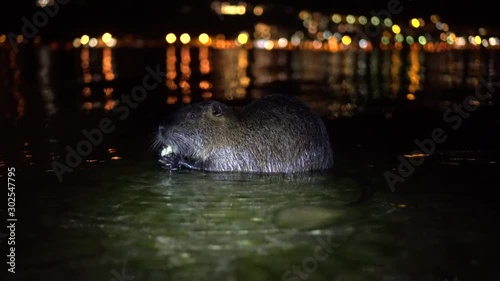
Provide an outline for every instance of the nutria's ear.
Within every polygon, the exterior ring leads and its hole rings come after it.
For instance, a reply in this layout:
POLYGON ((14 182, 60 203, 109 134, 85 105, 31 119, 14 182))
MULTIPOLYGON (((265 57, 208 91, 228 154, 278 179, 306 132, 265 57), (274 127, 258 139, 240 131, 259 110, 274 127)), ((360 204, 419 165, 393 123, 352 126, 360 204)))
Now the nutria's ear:
POLYGON ((213 102, 211 106, 212 112, 213 115, 217 117, 221 116, 223 113, 223 111, 222 104, 218 102, 213 102))

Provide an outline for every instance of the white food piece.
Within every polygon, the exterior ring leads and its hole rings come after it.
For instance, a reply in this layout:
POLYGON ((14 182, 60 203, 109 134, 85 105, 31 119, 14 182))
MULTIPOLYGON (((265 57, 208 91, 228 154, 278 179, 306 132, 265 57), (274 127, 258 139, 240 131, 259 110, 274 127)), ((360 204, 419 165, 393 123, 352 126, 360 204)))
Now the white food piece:
POLYGON ((163 147, 162 151, 161 152, 161 157, 164 157, 165 156, 173 153, 172 147, 170 146, 166 146, 168 147, 163 147))

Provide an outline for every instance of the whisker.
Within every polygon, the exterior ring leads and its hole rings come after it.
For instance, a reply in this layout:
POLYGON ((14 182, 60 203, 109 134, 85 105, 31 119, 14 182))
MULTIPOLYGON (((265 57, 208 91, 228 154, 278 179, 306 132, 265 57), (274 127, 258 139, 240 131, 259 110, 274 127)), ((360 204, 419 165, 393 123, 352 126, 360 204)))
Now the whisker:
POLYGON ((162 147, 163 142, 162 144, 161 136, 157 133, 154 135, 153 135, 150 141, 150 150, 153 151, 157 150, 162 147))
POLYGON ((155 151, 161 148, 162 146, 162 142, 160 140, 156 140, 151 144, 150 149, 151 151, 155 151))
POLYGON ((158 135, 158 131, 155 131, 150 133, 149 132, 148 137, 152 137, 152 138, 157 136, 158 135))

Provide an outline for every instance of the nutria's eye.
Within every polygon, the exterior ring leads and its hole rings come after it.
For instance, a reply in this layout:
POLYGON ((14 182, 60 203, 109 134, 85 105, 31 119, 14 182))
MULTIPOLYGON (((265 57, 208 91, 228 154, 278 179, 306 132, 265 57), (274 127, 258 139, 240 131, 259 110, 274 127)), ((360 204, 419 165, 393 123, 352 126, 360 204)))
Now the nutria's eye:
POLYGON ((196 114, 194 113, 189 113, 189 118, 191 119, 195 119, 196 118, 196 114))

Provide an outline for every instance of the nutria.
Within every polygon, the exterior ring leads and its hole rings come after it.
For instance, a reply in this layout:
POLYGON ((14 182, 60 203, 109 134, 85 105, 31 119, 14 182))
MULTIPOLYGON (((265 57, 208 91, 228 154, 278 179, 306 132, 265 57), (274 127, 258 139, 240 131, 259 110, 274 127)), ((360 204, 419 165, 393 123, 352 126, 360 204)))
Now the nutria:
POLYGON ((261 99, 254 101, 239 111, 235 110, 220 102, 214 101, 206 101, 186 106, 175 114, 170 120, 160 125, 156 141, 157 145, 161 146, 159 162, 167 169, 185 168, 208 171, 227 172, 231 171, 273 173, 289 173, 324 170, 333 166, 333 155, 326 128, 320 117, 314 114, 305 104, 294 98, 280 95, 269 95, 261 99))

